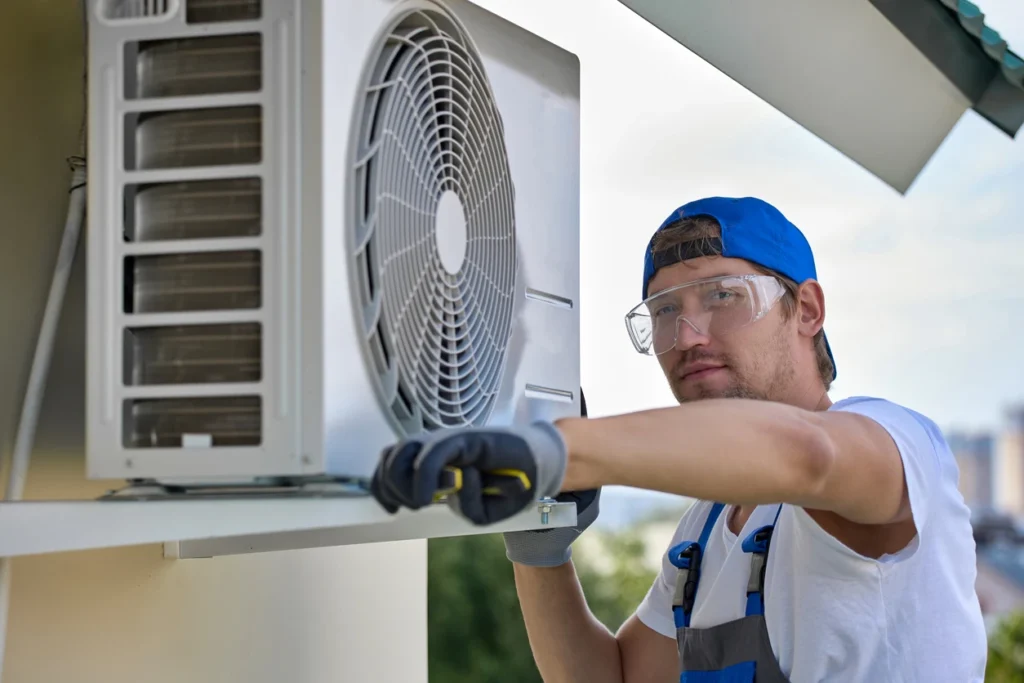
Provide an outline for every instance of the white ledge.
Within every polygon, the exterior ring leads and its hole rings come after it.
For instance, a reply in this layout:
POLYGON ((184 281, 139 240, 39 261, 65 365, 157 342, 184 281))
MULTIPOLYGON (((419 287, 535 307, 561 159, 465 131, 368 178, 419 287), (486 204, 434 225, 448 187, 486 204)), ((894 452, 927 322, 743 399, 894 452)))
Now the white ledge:
POLYGON ((147 500, 25 501, 0 503, 0 556, 7 557, 157 543, 165 543, 165 553, 171 557, 208 557, 219 555, 491 533, 576 525, 576 511, 574 503, 552 503, 544 525, 540 502, 506 521, 486 526, 475 526, 442 504, 412 513, 404 510, 392 517, 370 497, 312 498, 263 498, 255 499, 197 500, 147 500))

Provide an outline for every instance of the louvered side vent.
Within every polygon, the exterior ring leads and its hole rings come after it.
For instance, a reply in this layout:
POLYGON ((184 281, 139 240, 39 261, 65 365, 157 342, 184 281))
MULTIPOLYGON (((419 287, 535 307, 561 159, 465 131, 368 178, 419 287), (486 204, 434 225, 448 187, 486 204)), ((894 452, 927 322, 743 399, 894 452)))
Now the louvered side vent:
POLYGON ((255 20, 261 18, 261 0, 187 0, 186 8, 186 20, 190 23, 211 23, 233 21, 255 20))
POLYGON ((166 15, 171 9, 171 0, 108 0, 102 4, 104 16, 109 19, 122 20, 158 17, 166 15))
MULTIPOLYGON (((264 35, 249 24, 245 33, 126 42, 122 90, 129 105, 123 120, 123 162, 127 180, 123 185, 122 320, 121 334, 123 447, 131 449, 255 446, 262 444, 264 417, 264 287, 267 256, 263 249, 265 176, 262 172, 266 123, 260 93, 263 87, 264 35)), ((186 23, 259 19, 260 4, 251 0, 191 0, 185 3, 186 23)), ((166 2, 153 0, 134 4, 148 11, 166 6, 166 2)))

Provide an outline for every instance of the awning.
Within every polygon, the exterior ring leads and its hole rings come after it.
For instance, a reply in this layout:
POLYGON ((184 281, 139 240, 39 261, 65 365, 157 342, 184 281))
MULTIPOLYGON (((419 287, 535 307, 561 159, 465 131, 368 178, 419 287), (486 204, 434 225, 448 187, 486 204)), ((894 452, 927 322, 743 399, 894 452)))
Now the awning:
POLYGON ((870 0, 969 100, 975 111, 1012 138, 1024 123, 1024 60, 1012 51, 997 30, 987 25, 984 14, 977 5, 966 0, 870 0))
MULTIPOLYGON (((1008 135, 1015 136, 1024 121, 1024 66, 974 4, 960 0, 777 0, 767 4, 760 0, 619 0, 644 19, 901 193, 905 193, 966 110, 972 109, 1008 135)), ((687 84, 677 74, 665 72, 665 87, 686 88, 687 84)), ((693 93, 695 106, 699 106, 699 93, 693 93)))

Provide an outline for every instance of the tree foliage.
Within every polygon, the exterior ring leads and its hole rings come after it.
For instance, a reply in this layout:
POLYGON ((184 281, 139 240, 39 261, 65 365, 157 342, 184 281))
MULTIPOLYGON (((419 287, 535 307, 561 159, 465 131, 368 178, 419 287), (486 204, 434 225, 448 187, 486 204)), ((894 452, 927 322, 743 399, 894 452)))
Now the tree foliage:
MULTIPOLYGON (((428 634, 429 680, 433 683, 478 683, 482 681, 515 681, 519 683, 541 683, 531 652, 515 588, 512 565, 506 558, 501 535, 493 534, 430 540, 428 548, 428 634)), ((598 572, 583 553, 574 551, 574 560, 581 583, 594 615, 613 631, 632 613, 655 577, 642 563, 643 543, 635 536, 624 534, 608 538, 604 547, 609 556, 609 570, 598 572)))
POLYGON ((985 679, 987 683, 1016 683, 1024 681, 1024 613, 1019 612, 1006 617, 992 634, 989 641, 989 653, 985 679))
POLYGON ((523 683, 542 683, 533 661, 515 590, 512 566, 504 556, 504 546, 500 535, 473 535, 469 536, 430 540, 428 547, 428 638, 429 682, 434 683, 466 683, 484 681, 519 681, 523 683))

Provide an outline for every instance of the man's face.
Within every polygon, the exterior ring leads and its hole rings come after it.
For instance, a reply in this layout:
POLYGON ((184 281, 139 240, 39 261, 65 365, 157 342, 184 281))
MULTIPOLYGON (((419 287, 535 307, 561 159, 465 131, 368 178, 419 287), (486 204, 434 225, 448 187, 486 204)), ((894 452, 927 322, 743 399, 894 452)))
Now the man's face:
MULTIPOLYGON (((676 398, 680 403, 707 398, 749 398, 776 401, 794 376, 794 351, 797 337, 792 319, 785 321, 780 300, 765 317, 720 337, 697 331, 683 320, 678 324, 676 346, 656 356, 676 398)), ((712 256, 698 258, 661 268, 650 281, 649 294, 698 280, 726 275, 753 275, 760 274, 745 260, 712 256)))

